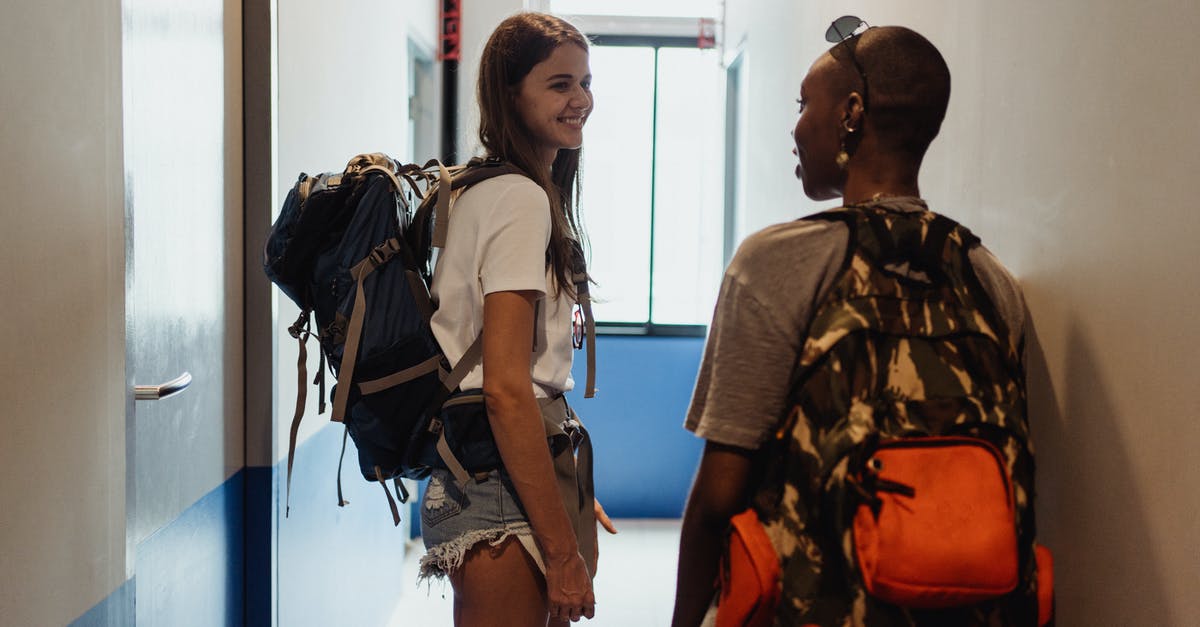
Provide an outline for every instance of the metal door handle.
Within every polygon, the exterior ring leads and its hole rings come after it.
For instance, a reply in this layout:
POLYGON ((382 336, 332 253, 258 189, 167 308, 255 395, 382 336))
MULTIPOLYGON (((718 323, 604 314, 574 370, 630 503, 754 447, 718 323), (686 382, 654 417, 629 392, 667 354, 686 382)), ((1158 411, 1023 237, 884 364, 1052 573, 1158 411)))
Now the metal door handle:
POLYGON ((145 386, 139 385, 135 386, 135 400, 160 400, 179 393, 185 390, 192 383, 192 377, 189 372, 184 372, 182 375, 168 382, 158 385, 153 385, 145 386))

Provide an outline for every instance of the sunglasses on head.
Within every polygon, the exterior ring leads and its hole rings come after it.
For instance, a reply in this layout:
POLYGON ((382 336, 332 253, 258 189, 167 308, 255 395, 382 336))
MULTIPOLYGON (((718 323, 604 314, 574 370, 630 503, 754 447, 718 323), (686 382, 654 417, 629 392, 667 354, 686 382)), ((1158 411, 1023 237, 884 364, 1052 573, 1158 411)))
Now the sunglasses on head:
POLYGON ((847 42, 871 27, 865 21, 856 16, 847 15, 834 20, 826 32, 825 37, 828 42, 836 44, 844 43, 851 62, 859 74, 863 84, 863 110, 868 109, 868 87, 867 74, 857 59, 854 50, 854 46, 847 42))

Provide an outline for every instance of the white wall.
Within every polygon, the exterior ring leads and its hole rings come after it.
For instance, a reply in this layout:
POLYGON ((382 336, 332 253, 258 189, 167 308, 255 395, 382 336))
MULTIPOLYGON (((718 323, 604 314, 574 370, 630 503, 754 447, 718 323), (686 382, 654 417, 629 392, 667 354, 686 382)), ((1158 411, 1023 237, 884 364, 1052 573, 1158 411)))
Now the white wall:
MULTIPOLYGON (((383 152, 399 159, 408 159, 408 37, 412 34, 420 43, 436 43, 437 21, 436 2, 429 1, 414 9, 411 2, 399 3, 377 0, 357 3, 353 11, 342 10, 341 4, 317 0, 289 0, 278 5, 278 91, 276 196, 271 210, 275 213, 300 172, 311 174, 344 169, 350 158, 364 152, 383 152)), ((299 313, 293 303, 274 290, 277 306, 275 377, 275 462, 286 458, 289 426, 295 408, 297 343, 286 331, 299 313)), ((301 433, 301 441, 328 424, 329 413, 316 415, 316 388, 310 385, 309 402, 301 433)), ((309 340, 308 357, 309 381, 318 369, 316 338, 309 340)), ((327 376, 329 387, 336 381, 327 376)))
POLYGON ((805 40, 797 35, 797 29, 808 3, 756 0, 728 0, 725 19, 723 48, 726 62, 731 62, 736 54, 742 54, 741 82, 744 95, 740 102, 744 109, 738 153, 746 160, 737 166, 741 179, 737 185, 738 207, 748 209, 735 216, 735 242, 766 225, 798 217, 794 207, 798 189, 791 168, 779 163, 783 157, 790 157, 791 143, 790 130, 794 126, 799 85, 808 63, 782 62, 793 59, 806 59, 817 54, 802 52, 801 43, 805 40), (803 69, 788 71, 789 65, 802 65, 803 69))
POLYGON ((461 0, 462 19, 461 24, 461 56, 458 68, 458 114, 457 133, 458 161, 463 162, 482 151, 478 141, 478 127, 479 119, 476 101, 476 87, 478 75, 478 67, 483 48, 495 27, 508 16, 527 8, 545 10, 537 0, 532 0, 536 6, 530 6, 530 0, 461 0))
POLYGON ((121 3, 116 0, 82 3, 58 0, 23 3, 0 22, 0 164, 6 173, 0 180, 4 227, 0 229, 0 295, 5 309, 5 322, 0 328, 0 396, 4 437, 0 439, 0 591, 0 621, 7 625, 60 625, 71 621, 125 582, 125 411, 124 281, 125 277, 123 171, 121 144, 121 3))
POLYGON ((1040 536, 1057 554, 1060 625, 1200 625, 1200 600, 1191 589, 1200 578, 1200 487, 1193 448, 1200 439, 1198 385, 1200 335, 1193 310, 1200 306, 1200 285, 1191 271, 1200 229, 1191 187, 1200 163, 1198 40, 1189 34, 1200 24, 1200 5, 1184 0, 969 3, 937 0, 794 3, 790 0, 729 0, 730 44, 747 37, 751 82, 750 170, 762 173, 762 184, 748 185, 742 234, 771 222, 797 217, 828 205, 799 200, 787 130, 794 124, 799 83, 811 62, 828 46, 822 38, 829 21, 849 12, 877 25, 900 24, 916 28, 941 48, 954 76, 949 117, 928 156, 921 184, 931 206, 970 225, 1021 280, 1034 323, 1030 352, 1031 417, 1038 446, 1040 536))

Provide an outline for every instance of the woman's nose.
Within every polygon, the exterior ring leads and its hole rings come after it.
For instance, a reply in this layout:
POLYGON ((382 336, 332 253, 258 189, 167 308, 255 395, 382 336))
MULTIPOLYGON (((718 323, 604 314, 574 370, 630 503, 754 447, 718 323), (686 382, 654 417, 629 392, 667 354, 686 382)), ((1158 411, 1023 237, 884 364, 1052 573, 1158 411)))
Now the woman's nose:
POLYGON ((571 106, 578 109, 590 110, 592 105, 593 100, 591 95, 587 90, 580 88, 573 91, 570 103, 571 106))

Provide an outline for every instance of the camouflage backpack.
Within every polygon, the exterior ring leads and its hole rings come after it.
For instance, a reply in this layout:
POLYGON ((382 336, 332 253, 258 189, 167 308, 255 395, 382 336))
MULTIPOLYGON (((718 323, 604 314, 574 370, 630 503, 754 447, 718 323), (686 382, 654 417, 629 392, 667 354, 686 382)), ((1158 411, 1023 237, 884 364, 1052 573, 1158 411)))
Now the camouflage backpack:
POLYGON ((1026 419, 1026 393, 1021 352, 975 275, 966 252, 980 240, 956 222, 928 211, 904 212, 871 205, 847 207, 806 218, 844 222, 851 232, 844 265, 815 312, 793 375, 789 413, 777 431, 764 483, 753 504, 781 556, 782 598, 777 608, 776 625, 864 625, 868 627, 931 625, 1033 625, 1036 618, 1033 496, 1034 463, 1026 419), (958 575, 983 570, 999 562, 1001 582, 982 593, 959 594, 979 582, 957 582, 958 575), (886 545, 897 538, 925 543, 905 553, 886 545), (974 563, 952 554, 975 542, 974 563))

